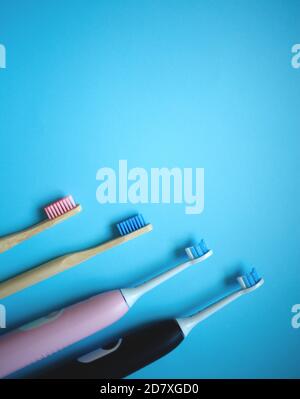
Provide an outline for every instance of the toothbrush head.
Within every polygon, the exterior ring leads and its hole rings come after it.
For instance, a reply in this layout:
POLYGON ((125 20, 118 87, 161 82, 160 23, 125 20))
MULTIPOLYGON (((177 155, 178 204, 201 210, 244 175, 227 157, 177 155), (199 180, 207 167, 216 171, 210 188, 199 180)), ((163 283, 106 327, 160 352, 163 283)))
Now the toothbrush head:
POLYGON ((137 231, 141 229, 147 229, 148 231, 152 230, 152 225, 150 224, 146 224, 144 219, 142 215, 140 214, 139 214, 135 216, 127 219, 117 224, 117 228, 121 236, 125 236, 126 235, 137 231))
POLYGON ((258 288, 264 284, 264 280, 259 276, 255 268, 254 268, 248 273, 247 273, 243 276, 238 277, 237 279, 244 293, 252 292, 253 291, 258 288))
POLYGON ((63 198, 50 204, 44 208, 44 210, 47 216, 50 220, 56 219, 65 215, 72 211, 72 213, 76 213, 76 211, 80 211, 81 210, 81 206, 76 204, 72 196, 70 195, 68 196, 63 198))
POLYGON ((185 251, 189 259, 195 263, 197 263, 206 259, 212 255, 213 251, 208 249, 208 248, 203 238, 197 245, 186 248, 185 247, 185 251))

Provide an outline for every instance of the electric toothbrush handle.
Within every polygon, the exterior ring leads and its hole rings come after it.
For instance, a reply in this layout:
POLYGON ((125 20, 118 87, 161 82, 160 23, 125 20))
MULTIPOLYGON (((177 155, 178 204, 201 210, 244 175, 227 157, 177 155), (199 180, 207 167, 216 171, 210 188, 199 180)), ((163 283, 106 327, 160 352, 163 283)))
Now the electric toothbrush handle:
POLYGON ((122 317, 129 310, 128 306, 119 290, 115 290, 94 296, 87 300, 83 301, 42 318, 4 335, 0 339, 0 379, 20 369, 46 357, 64 348, 85 338, 110 325, 122 317))
POLYGON ((39 375, 39 378, 56 379, 110 379, 123 378, 153 362, 167 354, 177 347, 184 338, 184 336, 179 326, 175 320, 167 320, 150 324, 134 330, 130 332, 122 338, 118 338, 104 345, 90 353, 67 362, 60 367, 54 369, 39 375))

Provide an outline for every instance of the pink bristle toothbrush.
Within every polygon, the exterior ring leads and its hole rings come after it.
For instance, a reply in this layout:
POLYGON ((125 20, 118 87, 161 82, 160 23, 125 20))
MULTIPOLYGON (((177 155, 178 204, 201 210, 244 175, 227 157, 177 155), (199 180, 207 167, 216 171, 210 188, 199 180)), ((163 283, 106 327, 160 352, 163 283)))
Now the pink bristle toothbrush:
MULTIPOLYGON (((115 290, 96 295, 89 299, 56 312, 7 334, 0 338, 0 377, 4 377, 22 368, 46 357, 105 328, 124 316, 127 312, 141 296, 170 278, 189 267, 203 261, 212 255, 212 251, 207 248, 206 243, 202 239, 198 245, 186 249, 189 260, 136 287, 115 290)), ((125 221, 119 225, 120 231, 126 231, 131 227, 125 221)))
POLYGON ((10 234, 6 236, 0 237, 0 254, 12 248, 18 244, 47 229, 65 220, 81 211, 81 206, 75 204, 73 197, 70 195, 52 203, 44 208, 44 210, 48 218, 45 220, 37 224, 18 232, 10 234))

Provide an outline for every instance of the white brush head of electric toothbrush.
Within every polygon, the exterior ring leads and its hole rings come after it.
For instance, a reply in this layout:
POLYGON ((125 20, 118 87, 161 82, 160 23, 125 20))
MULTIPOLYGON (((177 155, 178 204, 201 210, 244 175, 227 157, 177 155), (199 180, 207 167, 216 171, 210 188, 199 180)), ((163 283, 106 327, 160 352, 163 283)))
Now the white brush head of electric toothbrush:
POLYGON ((237 279, 242 289, 242 292, 246 294, 251 292, 262 286, 264 284, 264 280, 259 276, 255 268, 254 268, 249 272, 242 276, 239 276, 237 279))
POLYGON ((203 238, 197 245, 185 248, 185 251, 188 257, 191 262, 196 263, 203 261, 208 258, 213 254, 213 251, 209 249, 208 248, 203 238))

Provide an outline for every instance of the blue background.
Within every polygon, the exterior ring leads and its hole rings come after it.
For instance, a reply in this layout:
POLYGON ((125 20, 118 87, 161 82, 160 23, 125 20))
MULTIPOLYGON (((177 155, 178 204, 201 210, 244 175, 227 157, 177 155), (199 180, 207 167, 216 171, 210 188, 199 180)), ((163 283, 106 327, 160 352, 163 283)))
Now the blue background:
POLYGON ((189 314, 233 289, 232 278, 254 264, 267 281, 263 288, 233 304, 198 326, 181 346, 169 355, 136 373, 131 377, 193 377, 197 378, 300 377, 300 331, 291 327, 291 306, 300 302, 299 245, 299 144, 300 71, 291 67, 291 47, 300 41, 300 2, 295 0, 216 1, 176 0, 127 1, 9 0, 0 0, 0 40, 7 48, 7 70, 0 70, 0 151, 1 181, 0 236, 42 220, 41 208, 49 202, 70 193, 85 208, 83 213, 0 256, 0 280, 7 278, 66 252, 87 247, 112 237, 110 225, 140 211, 155 228, 153 232, 95 258, 69 271, 2 301, 7 308, 9 329, 101 291, 130 285, 174 265, 183 259, 183 250, 187 242, 203 237, 215 253, 213 258, 189 270, 143 297, 123 319, 112 327, 18 374, 25 377, 29 371, 87 348, 142 321, 189 314), (127 159, 130 167, 205 167, 205 211, 200 215, 185 215, 183 205, 100 205, 96 200, 96 171, 103 166, 117 168, 119 159, 127 159))

